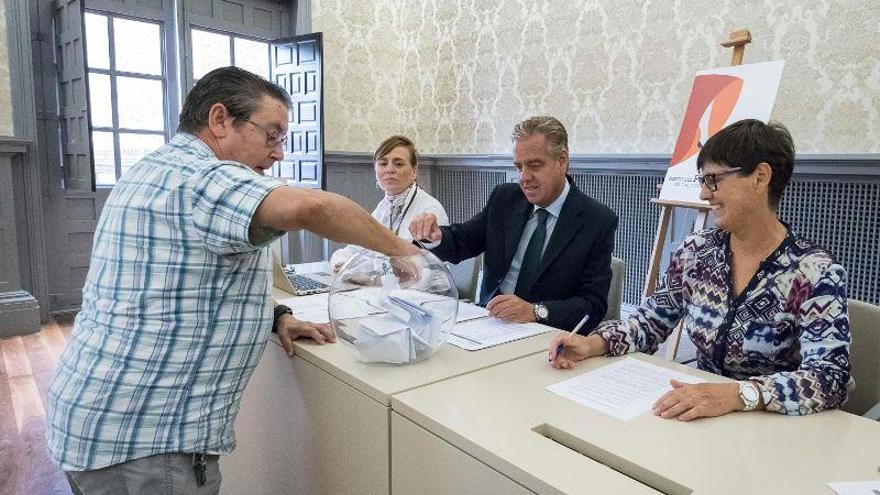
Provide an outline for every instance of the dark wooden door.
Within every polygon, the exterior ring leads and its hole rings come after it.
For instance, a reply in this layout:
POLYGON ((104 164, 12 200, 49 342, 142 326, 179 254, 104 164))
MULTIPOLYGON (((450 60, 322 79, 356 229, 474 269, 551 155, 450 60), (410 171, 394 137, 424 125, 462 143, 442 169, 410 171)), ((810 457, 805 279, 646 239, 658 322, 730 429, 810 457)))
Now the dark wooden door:
POLYGON ((312 33, 273 42, 271 53, 271 70, 274 81, 288 91, 292 100, 292 105, 289 115, 289 139, 285 149, 284 158, 276 167, 275 174, 285 179, 289 184, 301 187, 323 189, 325 182, 323 160, 324 149, 323 134, 322 67, 322 33, 312 33))

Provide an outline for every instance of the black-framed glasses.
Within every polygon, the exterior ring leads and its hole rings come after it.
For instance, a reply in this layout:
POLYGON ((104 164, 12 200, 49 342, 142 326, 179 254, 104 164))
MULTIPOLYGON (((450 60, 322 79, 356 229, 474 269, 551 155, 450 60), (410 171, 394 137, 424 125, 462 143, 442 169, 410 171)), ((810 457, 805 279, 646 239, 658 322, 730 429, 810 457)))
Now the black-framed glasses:
POLYGON ((282 148, 289 138, 286 132, 274 130, 271 131, 263 126, 256 123, 241 115, 230 112, 230 114, 247 122, 262 130, 266 134, 267 140, 266 144, 268 148, 273 148, 280 144, 282 148))
POLYGON ((705 185, 710 191, 715 192, 718 188, 719 178, 729 174, 736 173, 743 169, 740 167, 735 167, 728 170, 720 172, 698 175, 694 177, 701 186, 705 185))

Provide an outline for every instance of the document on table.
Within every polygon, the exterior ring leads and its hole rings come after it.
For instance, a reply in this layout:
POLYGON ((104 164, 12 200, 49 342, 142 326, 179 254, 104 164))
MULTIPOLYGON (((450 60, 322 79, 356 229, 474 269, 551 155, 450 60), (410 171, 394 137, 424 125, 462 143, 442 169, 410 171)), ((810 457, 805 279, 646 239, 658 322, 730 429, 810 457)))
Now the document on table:
POLYGON ((279 300, 278 303, 290 307, 294 315, 297 319, 314 323, 329 323, 328 308, 329 293, 322 293, 312 295, 292 297, 279 300))
MULTIPOLYGON (((329 313, 328 309, 329 299, 328 293, 303 296, 292 297, 279 300, 279 303, 289 306, 293 312, 294 316, 298 319, 315 323, 329 323, 329 313)), ((376 307, 369 302, 367 295, 361 291, 349 291, 335 294, 334 312, 336 319, 343 319, 358 318, 388 312, 384 309, 376 307)))
POLYGON ((465 350, 478 350, 541 334, 552 330, 551 327, 533 323, 507 323, 499 319, 491 317, 476 319, 455 325, 448 340, 449 343, 465 350))
POLYGON ((386 309, 379 307, 371 301, 376 300, 376 291, 368 289, 336 293, 334 296, 334 306, 333 310, 334 318, 339 319, 348 319, 359 318, 371 315, 386 313, 386 309))
POLYGON ((626 357, 614 363, 549 386, 547 390, 570 400, 610 415, 623 421, 628 421, 650 410, 655 402, 666 392, 672 389, 670 383, 671 379, 689 383, 700 383, 704 380, 630 357, 626 357))
POLYGON ((463 302, 459 302, 458 307, 458 311, 456 319, 457 323, 480 318, 489 317, 489 311, 483 307, 474 304, 463 302))
POLYGON ((839 482, 830 482, 826 484, 838 495, 880 495, 880 481, 873 480, 875 481, 861 481, 839 482))

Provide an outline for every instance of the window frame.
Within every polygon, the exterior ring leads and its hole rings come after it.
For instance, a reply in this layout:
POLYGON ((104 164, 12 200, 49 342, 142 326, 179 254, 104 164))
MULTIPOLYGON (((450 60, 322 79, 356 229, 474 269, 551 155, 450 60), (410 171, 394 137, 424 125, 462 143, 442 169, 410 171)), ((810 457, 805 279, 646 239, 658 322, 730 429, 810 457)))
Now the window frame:
MULTIPOLYGON (((263 38, 256 36, 243 34, 218 28, 213 28, 194 23, 190 23, 187 27, 187 33, 186 33, 188 45, 187 50, 186 72, 188 77, 189 83, 187 87, 187 91, 194 86, 196 82, 201 78, 195 78, 194 67, 194 54, 193 49, 192 34, 194 30, 226 36, 229 42, 230 65, 238 67, 235 62, 235 40, 238 39, 263 43, 267 44, 266 58, 268 63, 271 59, 271 48, 273 39, 263 38)), ((267 63, 269 73, 265 75, 268 80, 271 76, 271 64, 267 63)))
MULTIPOLYGON (((81 0, 81 11, 105 16, 159 24, 160 30, 163 79, 163 110, 165 114, 164 140, 168 142, 178 131, 180 108, 193 84, 191 28, 218 33, 230 38, 230 59, 235 61, 235 39, 268 43, 270 54, 273 41, 291 35, 295 23, 298 2, 280 3, 275 0, 230 0, 230 4, 238 9, 227 10, 219 9, 209 0, 138 0, 81 0)), ((80 86, 85 92, 86 109, 83 113, 84 121, 78 142, 86 141, 88 152, 81 155, 89 162, 91 190, 106 189, 114 186, 109 184, 97 185, 94 158, 92 151, 92 131, 113 133, 114 173, 118 180, 122 167, 120 135, 129 132, 136 134, 159 135, 158 131, 119 128, 116 78, 109 74, 116 67, 115 60, 111 70, 87 67, 85 50, 81 50, 81 73, 85 80, 80 86), (89 103, 88 81, 90 73, 109 75, 112 80, 112 128, 105 126, 92 128, 89 103)), ((144 78, 149 75, 116 70, 116 75, 144 78)), ((67 166, 62 159, 62 173, 66 174, 67 169, 77 170, 76 166, 67 166)), ((81 33, 82 45, 86 50, 84 23, 80 17, 83 28, 81 33)), ((63 128, 59 124, 59 136, 63 136, 63 128)), ((61 188, 68 189, 65 183, 61 188)), ((269 74, 271 75, 271 56, 269 74)))
MULTIPOLYGON (((108 59, 109 69, 90 67, 88 60, 88 47, 86 47, 86 58, 85 69, 87 81, 92 73, 110 76, 110 92, 111 126, 96 126, 92 123, 91 114, 89 120, 89 139, 94 142, 92 136, 94 132, 110 132, 113 138, 115 180, 112 184, 98 183, 93 152, 92 166, 96 188, 111 188, 115 186, 122 174, 122 161, 120 139, 121 134, 161 135, 167 144, 173 135, 172 128, 176 126, 171 117, 170 71, 168 60, 166 21, 153 18, 147 18, 94 8, 86 7, 85 14, 101 15, 107 19, 108 59), (115 34, 114 23, 115 18, 157 25, 159 29, 160 57, 161 75, 155 75, 116 70, 115 34), (117 89, 117 80, 119 76, 162 82, 163 131, 126 128, 121 127, 119 123, 119 101, 117 89)), ((91 92, 87 82, 88 101, 90 105, 91 92)), ((84 31, 84 39, 89 34, 84 31)))

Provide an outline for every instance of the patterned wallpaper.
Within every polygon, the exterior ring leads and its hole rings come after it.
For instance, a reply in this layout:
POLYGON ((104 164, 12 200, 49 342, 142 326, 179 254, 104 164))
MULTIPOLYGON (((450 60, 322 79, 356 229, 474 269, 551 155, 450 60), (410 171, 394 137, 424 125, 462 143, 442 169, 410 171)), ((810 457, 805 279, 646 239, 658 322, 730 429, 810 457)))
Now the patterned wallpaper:
POLYGON ((642 0, 378 0, 367 2, 348 0, 312 0, 312 29, 324 32, 326 148, 335 151, 372 151, 383 138, 398 131, 412 136, 423 153, 510 153, 509 133, 514 123, 532 114, 554 114, 569 128, 572 153, 671 153, 695 71, 730 64, 730 50, 717 45, 734 28, 750 28, 754 41, 746 48, 745 63, 783 59, 786 63, 773 117, 791 127, 801 153, 880 153, 880 0, 642 0))
POLYGON ((8 47, 5 4, 5 0, 0 0, 0 135, 13 135, 12 105, 10 85, 8 47))

